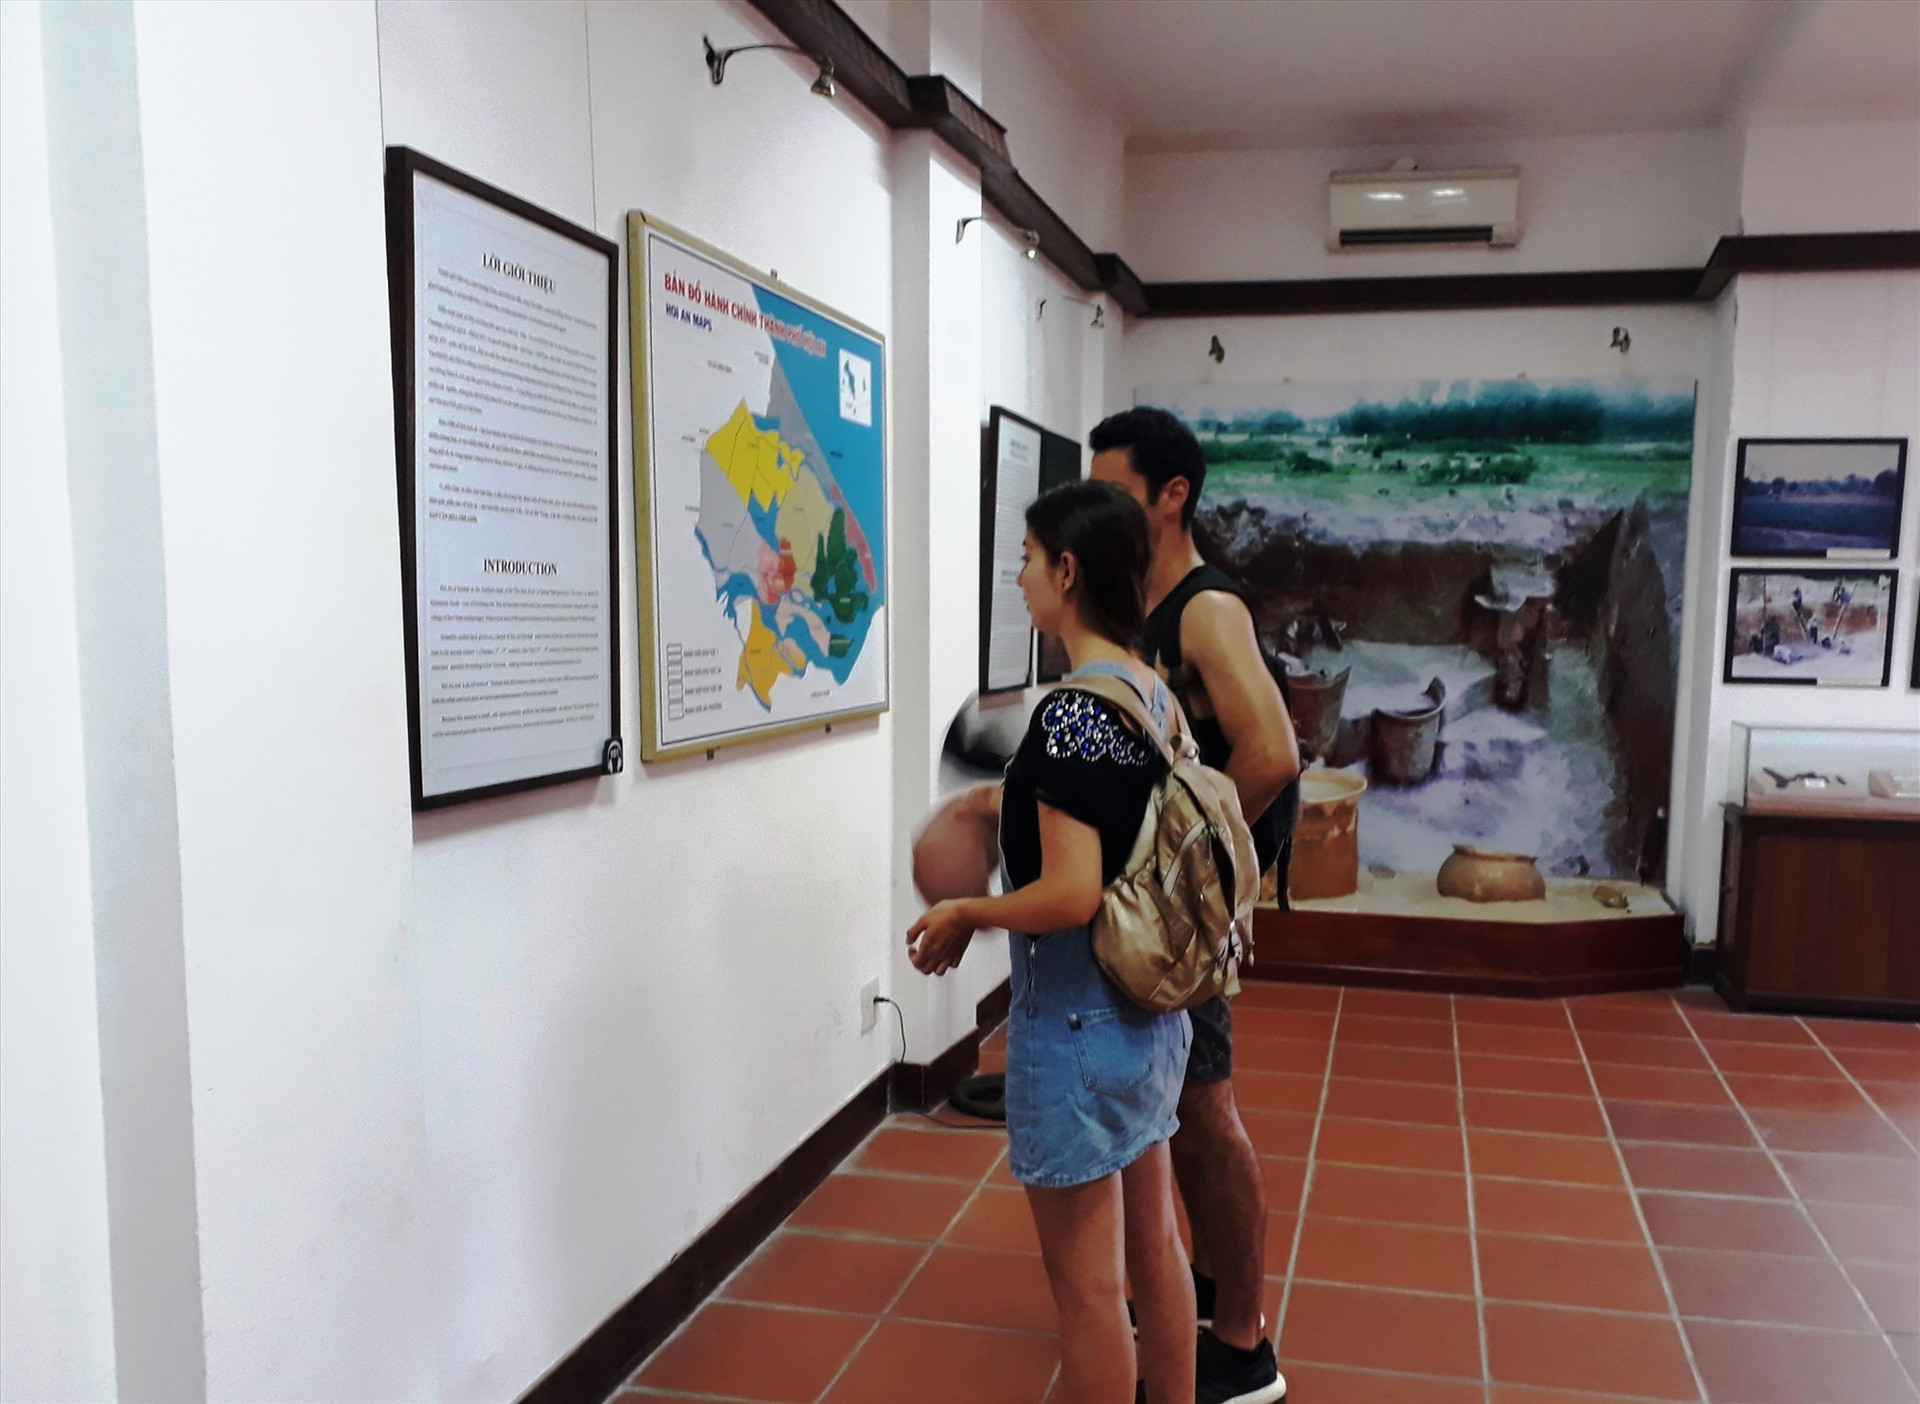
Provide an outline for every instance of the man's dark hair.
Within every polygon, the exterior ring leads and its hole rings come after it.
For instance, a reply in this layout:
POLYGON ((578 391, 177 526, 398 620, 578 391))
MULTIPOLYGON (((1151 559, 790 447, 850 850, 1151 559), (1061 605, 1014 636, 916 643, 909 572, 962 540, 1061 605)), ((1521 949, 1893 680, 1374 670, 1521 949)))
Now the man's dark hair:
POLYGON ((1201 447, 1192 432, 1172 413, 1156 407, 1137 407, 1105 418, 1092 430, 1088 441, 1094 454, 1115 449, 1128 449, 1133 469, 1149 482, 1149 499, 1156 502, 1162 489, 1175 478, 1185 478, 1190 486, 1181 515, 1182 529, 1190 529, 1206 477, 1206 463, 1201 447))
POLYGON ((1070 551, 1079 567, 1072 595, 1083 623, 1094 632, 1126 649, 1137 649, 1145 613, 1146 574, 1151 554, 1146 514, 1134 498, 1113 483, 1086 480, 1060 486, 1041 495, 1026 509, 1026 527, 1053 563, 1070 551))

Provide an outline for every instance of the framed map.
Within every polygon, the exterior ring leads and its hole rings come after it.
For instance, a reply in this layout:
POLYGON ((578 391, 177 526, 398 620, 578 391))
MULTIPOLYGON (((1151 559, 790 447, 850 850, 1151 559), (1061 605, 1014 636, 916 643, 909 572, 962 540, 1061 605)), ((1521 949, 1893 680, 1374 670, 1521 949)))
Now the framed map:
POLYGON ((883 712, 888 704, 885 341, 878 334, 642 212, 628 214, 639 599, 641 628, 643 760, 665 759, 883 712))

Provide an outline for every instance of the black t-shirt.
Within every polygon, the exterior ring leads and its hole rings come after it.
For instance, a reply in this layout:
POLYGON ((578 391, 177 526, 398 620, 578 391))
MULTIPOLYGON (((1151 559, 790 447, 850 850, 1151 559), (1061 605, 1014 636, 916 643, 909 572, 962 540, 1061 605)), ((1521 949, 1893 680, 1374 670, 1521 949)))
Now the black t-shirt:
MULTIPOLYGON (((1195 717, 1187 704, 1192 681, 1185 667, 1180 640, 1180 628, 1185 608, 1197 594, 1209 591, 1226 592, 1247 603, 1244 587, 1219 567, 1206 563, 1186 575, 1146 618, 1142 631, 1142 653, 1185 707, 1189 726, 1203 764, 1224 771, 1233 751, 1231 745, 1216 717, 1195 717)), ((1274 864, 1289 841, 1298 811, 1298 779, 1282 792, 1263 815, 1247 817, 1262 872, 1274 864)))
POLYGON ((1036 881, 1042 866, 1038 805, 1042 801, 1100 832, 1103 885, 1119 874, 1135 843, 1152 789, 1166 769, 1158 749, 1136 732, 1116 707, 1091 693, 1067 686, 1050 693, 1035 710, 1027 732, 1006 770, 1001 805, 1000 842, 1011 890, 1036 881))

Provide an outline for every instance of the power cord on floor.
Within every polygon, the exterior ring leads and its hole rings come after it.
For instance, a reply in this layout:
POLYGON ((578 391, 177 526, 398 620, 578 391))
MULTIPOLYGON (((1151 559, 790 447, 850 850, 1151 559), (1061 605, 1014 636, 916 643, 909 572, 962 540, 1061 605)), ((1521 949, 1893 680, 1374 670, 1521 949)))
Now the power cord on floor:
MULTIPOLYGON (((993 1125, 990 1120, 969 1118, 966 1122, 951 1121, 918 1108, 904 1106, 893 1109, 895 1113, 908 1113, 950 1129, 970 1129, 993 1125)), ((889 1069, 906 1064, 908 1045, 902 1008, 894 1001, 885 995, 877 995, 873 997, 873 1004, 891 1006, 895 1013, 900 1039, 900 1054, 889 1063, 889 1069)))

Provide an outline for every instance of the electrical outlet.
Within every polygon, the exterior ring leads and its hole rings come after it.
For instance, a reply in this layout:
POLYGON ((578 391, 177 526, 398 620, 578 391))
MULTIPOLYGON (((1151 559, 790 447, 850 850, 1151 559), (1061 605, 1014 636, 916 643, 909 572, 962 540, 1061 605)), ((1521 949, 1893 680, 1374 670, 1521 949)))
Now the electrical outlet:
POLYGON ((874 1027, 878 1018, 878 1006, 877 1001, 880 995, 880 980, 876 978, 865 983, 861 988, 859 996, 860 1014, 860 1029, 862 1034, 870 1032, 874 1027))

